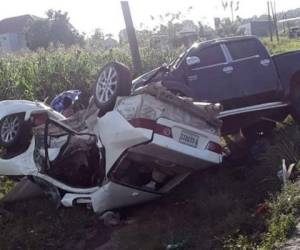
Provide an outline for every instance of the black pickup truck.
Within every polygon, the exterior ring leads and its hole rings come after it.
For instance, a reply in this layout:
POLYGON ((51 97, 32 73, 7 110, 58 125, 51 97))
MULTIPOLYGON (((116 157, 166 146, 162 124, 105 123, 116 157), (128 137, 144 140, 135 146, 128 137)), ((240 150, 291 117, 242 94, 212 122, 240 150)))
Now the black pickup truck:
MULTIPOLYGON (((155 69, 139 77, 132 82, 132 89, 156 82, 161 81, 166 88, 179 95, 192 97, 195 101, 221 103, 225 109, 220 116, 224 121, 223 130, 224 134, 235 132, 241 128, 247 138, 261 132, 265 133, 274 127, 274 123, 269 120, 279 121, 285 118, 290 112, 296 120, 300 122, 300 50, 273 56, 269 55, 268 51, 258 38, 253 36, 245 36, 208 41, 196 44, 187 50, 172 62, 155 69)), ((120 64, 111 64, 103 69, 101 75, 113 67, 118 75, 118 79, 128 79, 121 84, 129 80, 120 64)), ((121 87, 117 87, 114 94, 120 94, 121 87)))

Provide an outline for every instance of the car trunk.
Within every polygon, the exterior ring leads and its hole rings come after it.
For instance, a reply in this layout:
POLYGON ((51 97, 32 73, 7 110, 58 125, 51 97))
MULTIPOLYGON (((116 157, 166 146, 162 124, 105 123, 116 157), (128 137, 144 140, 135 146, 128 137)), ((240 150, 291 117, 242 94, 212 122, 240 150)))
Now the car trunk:
POLYGON ((201 103, 192 102, 190 99, 183 98, 176 96, 161 86, 157 85, 152 85, 140 88, 132 96, 126 97, 119 97, 116 102, 115 109, 117 111, 128 121, 134 121, 137 119, 147 119, 155 121, 161 118, 163 118, 199 129, 205 132, 219 136, 222 123, 217 117, 222 108, 219 104, 201 103))

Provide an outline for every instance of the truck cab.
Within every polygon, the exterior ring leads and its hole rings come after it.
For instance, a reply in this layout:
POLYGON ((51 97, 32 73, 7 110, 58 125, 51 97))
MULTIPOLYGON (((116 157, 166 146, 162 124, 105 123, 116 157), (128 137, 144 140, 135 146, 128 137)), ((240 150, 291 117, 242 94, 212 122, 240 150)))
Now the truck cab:
MULTIPOLYGON (((225 110, 234 109, 274 101, 279 99, 282 92, 279 79, 276 70, 275 65, 267 51, 258 39, 251 37, 236 39, 227 39, 201 43, 192 47, 181 61, 175 65, 172 73, 176 74, 177 69, 183 77, 183 81, 188 88, 192 90, 191 94, 196 101, 219 102, 223 104, 225 110)), ((168 79, 165 79, 165 84, 168 85, 168 79)), ((171 89, 171 85, 167 86, 171 89)))
MULTIPOLYGON (((245 36, 230 38, 218 39, 195 44, 167 66, 163 66, 145 74, 133 81, 133 88, 135 89, 140 86, 154 82, 161 81, 166 88, 173 92, 183 96, 191 97, 196 101, 215 103, 217 102, 222 104, 224 108, 224 112, 220 116, 224 122, 223 129, 225 133, 233 132, 240 128, 247 128, 257 123, 263 118, 278 120, 282 120, 288 113, 287 107, 291 104, 292 83, 294 77, 300 83, 300 51, 290 52, 286 54, 271 56, 260 40, 254 36, 245 36)), ((300 106, 299 108, 299 118, 300 116, 300 106)))

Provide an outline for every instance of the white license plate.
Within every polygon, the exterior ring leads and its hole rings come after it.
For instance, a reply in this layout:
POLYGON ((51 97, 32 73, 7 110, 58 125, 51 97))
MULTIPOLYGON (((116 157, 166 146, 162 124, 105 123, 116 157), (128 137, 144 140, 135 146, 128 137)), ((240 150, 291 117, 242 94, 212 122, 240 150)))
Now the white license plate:
POLYGON ((180 143, 193 147, 197 148, 199 139, 199 135, 189 132, 185 130, 182 130, 181 133, 179 140, 180 143))

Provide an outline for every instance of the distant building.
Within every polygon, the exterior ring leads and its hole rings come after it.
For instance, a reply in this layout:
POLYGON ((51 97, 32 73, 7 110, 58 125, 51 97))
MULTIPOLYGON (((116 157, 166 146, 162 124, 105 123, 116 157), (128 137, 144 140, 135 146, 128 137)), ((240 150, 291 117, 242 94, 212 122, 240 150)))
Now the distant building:
MULTIPOLYGON (((244 35, 254 35, 260 37, 268 36, 270 32, 270 25, 269 21, 251 21, 251 22, 244 24, 240 25, 239 29, 241 32, 242 30, 244 35)), ((274 29, 273 25, 272 24, 271 28, 274 29)))
POLYGON ((283 34, 287 34, 289 37, 290 38, 295 38, 300 37, 300 17, 296 17, 292 18, 288 18, 284 19, 278 21, 279 27, 283 34))
POLYGON ((21 15, 23 16, 18 16, 4 19, 0 21, 0 53, 3 53, 16 52, 27 48, 25 36, 25 30, 28 24, 36 18, 36 17, 29 15, 21 15))

